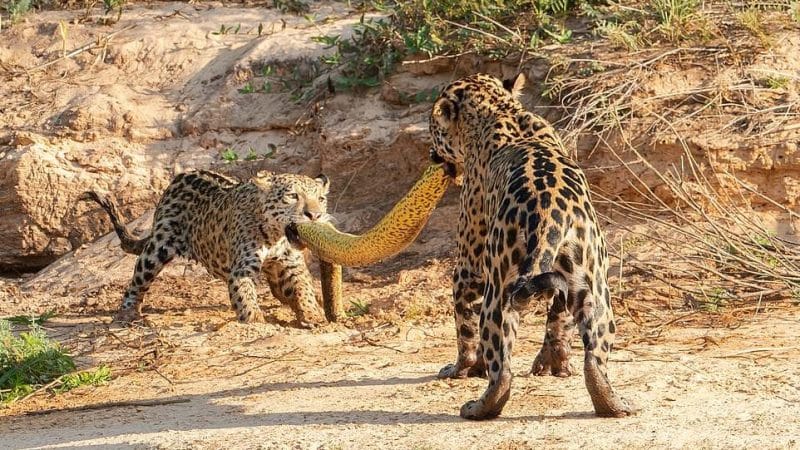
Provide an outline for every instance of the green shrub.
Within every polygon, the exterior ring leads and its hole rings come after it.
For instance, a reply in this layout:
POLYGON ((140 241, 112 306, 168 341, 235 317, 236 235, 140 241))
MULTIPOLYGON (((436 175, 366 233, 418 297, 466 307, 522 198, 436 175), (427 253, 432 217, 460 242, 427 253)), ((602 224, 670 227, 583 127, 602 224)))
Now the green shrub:
POLYGON ((72 358, 62 350, 58 343, 48 339, 45 334, 38 326, 34 325, 29 332, 22 332, 16 337, 11 331, 9 322, 5 320, 0 320, 0 401, 5 402, 12 401, 33 391, 36 387, 49 383, 65 374, 75 370, 75 365, 72 358))
POLYGON ((0 403, 7 403, 15 401, 47 385, 55 393, 62 393, 81 386, 106 384, 111 378, 110 368, 103 366, 91 371, 75 372, 75 364, 71 356, 64 351, 58 343, 49 339, 33 320, 30 331, 20 333, 16 337, 11 330, 11 323, 6 320, 0 320, 0 403))
POLYGON ((378 10, 387 14, 385 18, 363 18, 354 28, 352 36, 347 40, 339 36, 316 36, 315 41, 336 49, 333 54, 323 57, 322 61, 328 65, 340 67, 340 75, 333 81, 337 87, 376 86, 393 71, 397 63, 408 57, 429 58, 438 55, 451 55, 466 52, 474 52, 497 58, 536 47, 545 42, 568 42, 573 33, 562 23, 571 9, 601 2, 593 0, 411 0, 379 6, 378 10))
POLYGON ((3 7, 9 15, 12 23, 17 21, 26 13, 30 10, 33 5, 31 0, 8 0, 4 2, 3 7))

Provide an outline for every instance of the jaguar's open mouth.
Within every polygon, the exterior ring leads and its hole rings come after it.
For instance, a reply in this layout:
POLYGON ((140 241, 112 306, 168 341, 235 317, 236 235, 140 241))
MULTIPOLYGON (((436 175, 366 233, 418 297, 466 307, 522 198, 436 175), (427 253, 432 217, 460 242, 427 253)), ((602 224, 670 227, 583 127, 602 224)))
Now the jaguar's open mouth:
POLYGON ((444 171, 446 175, 452 179, 456 179, 458 175, 455 165, 451 163, 447 162, 436 152, 434 148, 429 149, 429 154, 431 161, 435 164, 441 164, 444 171))
POLYGON ((284 231, 288 241, 295 247, 302 250, 306 248, 306 246, 300 238, 297 228, 297 223, 291 223, 286 226, 284 231))

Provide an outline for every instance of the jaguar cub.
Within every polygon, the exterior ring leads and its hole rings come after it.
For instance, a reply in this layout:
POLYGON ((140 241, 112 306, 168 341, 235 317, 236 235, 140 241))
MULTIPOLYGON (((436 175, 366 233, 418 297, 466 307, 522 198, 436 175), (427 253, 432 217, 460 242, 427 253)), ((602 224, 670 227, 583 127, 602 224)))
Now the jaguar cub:
POLYGON ((287 238, 285 229, 293 224, 311 221, 328 221, 326 196, 329 189, 328 179, 323 174, 314 179, 305 176, 262 171, 245 183, 210 171, 199 170, 177 175, 165 191, 156 208, 152 230, 144 238, 136 239, 121 221, 118 209, 110 199, 95 192, 86 192, 81 199, 96 201, 109 215, 124 251, 138 255, 133 276, 124 294, 121 308, 114 318, 124 322, 141 318, 142 298, 164 265, 179 256, 198 261, 214 276, 228 283, 230 300, 240 322, 263 322, 264 316, 258 304, 255 282, 263 270, 274 297, 292 307, 301 326, 321 322, 323 316, 316 298, 314 285, 298 240, 287 238))

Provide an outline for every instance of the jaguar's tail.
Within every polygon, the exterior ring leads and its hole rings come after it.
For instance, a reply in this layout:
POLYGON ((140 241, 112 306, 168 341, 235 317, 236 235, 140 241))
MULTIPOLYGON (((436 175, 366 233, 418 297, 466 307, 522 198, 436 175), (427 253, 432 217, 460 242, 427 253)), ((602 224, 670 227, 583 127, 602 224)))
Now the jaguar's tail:
POLYGON ((551 297, 557 295, 562 295, 566 297, 568 293, 568 284, 566 279, 561 273, 552 271, 540 274, 531 278, 522 278, 511 288, 510 295, 510 299, 514 308, 518 310, 526 308, 532 299, 544 295, 551 297))
POLYGON ((132 235, 126 225, 120 219, 120 214, 117 205, 110 199, 103 195, 93 191, 87 191, 80 196, 79 200, 89 201, 90 200, 99 204, 108 214, 116 232, 121 242, 121 247, 126 253, 138 255, 142 253, 149 237, 138 239, 132 235))

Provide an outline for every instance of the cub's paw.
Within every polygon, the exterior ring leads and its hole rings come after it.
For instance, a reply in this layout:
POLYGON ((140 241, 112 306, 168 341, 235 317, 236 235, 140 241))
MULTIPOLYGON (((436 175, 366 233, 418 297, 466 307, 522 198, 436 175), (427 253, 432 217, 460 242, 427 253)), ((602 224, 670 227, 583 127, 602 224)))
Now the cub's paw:
POLYGON ((135 308, 122 308, 115 313, 112 317, 114 323, 118 323, 124 325, 129 325, 135 322, 140 322, 144 320, 140 312, 135 308))

